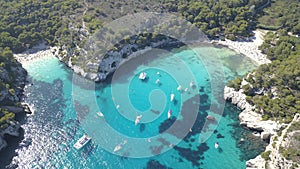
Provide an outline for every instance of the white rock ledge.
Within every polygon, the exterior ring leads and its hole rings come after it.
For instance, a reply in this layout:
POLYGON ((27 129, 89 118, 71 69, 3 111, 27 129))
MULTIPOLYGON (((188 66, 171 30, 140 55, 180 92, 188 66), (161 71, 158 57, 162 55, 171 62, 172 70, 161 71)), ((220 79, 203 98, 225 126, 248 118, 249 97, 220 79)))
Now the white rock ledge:
POLYGON ((225 86, 224 91, 224 98, 225 100, 229 100, 239 108, 243 111, 239 114, 240 124, 250 129, 260 132, 264 134, 264 137, 269 134, 270 135, 274 134, 280 129, 281 125, 278 123, 274 121, 269 120, 265 121, 262 120, 262 115, 254 111, 255 107, 250 104, 246 101, 246 96, 241 88, 239 91, 236 91, 232 88, 225 86))
MULTIPOLYGON (((236 91, 232 88, 225 86, 224 91, 224 99, 230 101, 243 111, 239 114, 239 116, 240 124, 250 129, 260 133, 261 139, 264 140, 269 141, 271 137, 277 135, 277 133, 281 127, 282 125, 274 121, 269 120, 265 121, 262 120, 262 115, 254 111, 255 107, 250 104, 246 101, 246 96, 241 88, 239 91, 236 91)), ((265 169, 265 164, 266 162, 260 155, 256 157, 256 158, 248 160, 246 163, 247 169, 265 169)), ((268 147, 272 146, 272 138, 271 141, 268 147)))

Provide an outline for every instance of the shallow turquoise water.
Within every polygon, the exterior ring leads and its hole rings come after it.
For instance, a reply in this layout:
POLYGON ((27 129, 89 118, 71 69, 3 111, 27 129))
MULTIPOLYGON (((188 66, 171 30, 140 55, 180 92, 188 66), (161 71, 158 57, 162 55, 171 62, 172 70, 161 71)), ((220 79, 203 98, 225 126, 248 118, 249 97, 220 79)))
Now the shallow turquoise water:
POLYGON ((178 49, 167 52, 155 51, 134 59, 120 67, 111 79, 111 83, 101 83, 96 85, 75 75, 54 57, 43 58, 24 65, 32 80, 33 85, 25 89, 28 96, 26 101, 35 105, 35 113, 27 118, 27 123, 22 126, 25 130, 25 139, 30 141, 29 146, 21 146, 17 149, 18 155, 14 157, 12 164, 30 168, 38 167, 49 168, 133 168, 207 168, 212 169, 225 168, 245 168, 245 160, 257 155, 262 145, 257 138, 257 146, 250 153, 244 150, 250 147, 243 145, 239 145, 238 140, 242 137, 246 139, 251 138, 251 133, 242 129, 238 124, 237 117, 238 110, 234 109, 232 105, 225 105, 224 113, 211 111, 210 104, 221 107, 222 101, 218 100, 212 96, 212 92, 222 94, 223 84, 214 85, 211 78, 222 78, 217 74, 212 74, 208 71, 212 68, 225 72, 224 82, 256 67, 249 59, 245 58, 226 48, 199 47, 192 49, 178 49), (72 145, 85 133, 92 137, 92 141, 85 147, 77 152, 72 145), (204 124, 207 115, 213 115, 219 122, 204 124), (137 78, 141 71, 147 72, 148 79, 144 82, 137 78), (124 143, 125 139, 127 142, 120 151, 112 152, 116 145, 124 143), (200 60, 195 53, 195 51, 201 55, 209 56, 206 61, 200 60), (142 115, 140 124, 135 126, 134 122, 137 115, 142 115), (176 91, 177 85, 182 85, 183 89, 188 88, 186 92, 176 91), (222 67, 216 67, 217 58, 221 57, 222 67), (170 93, 175 94, 175 101, 170 101, 170 93), (168 119, 167 112, 172 109, 172 117, 168 119), (101 111, 105 117, 98 117, 96 113, 101 111), (219 142, 219 149, 214 148, 215 142, 219 142), (193 88, 188 85, 192 81, 196 84, 193 88), (155 83, 160 78, 160 84, 155 83))

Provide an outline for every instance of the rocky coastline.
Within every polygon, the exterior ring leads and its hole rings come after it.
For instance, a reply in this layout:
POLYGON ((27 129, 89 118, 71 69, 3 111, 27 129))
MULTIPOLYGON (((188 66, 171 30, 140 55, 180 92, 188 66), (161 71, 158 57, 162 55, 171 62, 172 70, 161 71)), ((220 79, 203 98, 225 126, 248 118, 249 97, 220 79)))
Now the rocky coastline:
MULTIPOLYGON (((283 138, 292 122, 296 121, 300 121, 299 115, 296 115, 291 123, 287 124, 283 124, 276 121, 269 120, 265 121, 262 118, 262 114, 255 112, 255 106, 248 103, 242 87, 237 91, 233 88, 225 86, 224 91, 224 99, 230 102, 238 107, 242 111, 239 115, 240 124, 254 132, 252 133, 268 143, 265 152, 270 152, 268 161, 266 160, 260 155, 253 159, 248 160, 246 163, 247 169, 254 169, 277 168, 288 169, 292 168, 293 162, 284 158, 280 153, 279 150, 280 145, 289 145, 289 140, 283 138), (277 134, 281 131, 281 135, 277 134)), ((255 36, 248 41, 232 41, 227 39, 224 41, 212 41, 215 43, 226 46, 240 53, 241 53, 255 61, 258 65, 272 63, 258 48, 263 42, 263 35, 267 32, 263 30, 254 30, 255 36)), ((244 85, 248 83, 244 79, 241 85, 244 85)))
MULTIPOLYGON (((32 50, 26 52, 15 56, 17 60, 25 65, 27 61, 31 61, 35 58, 45 57, 51 55, 56 56, 76 73, 86 78, 96 82, 103 81, 119 67, 119 66, 132 58, 142 54, 154 48, 170 43, 179 43, 170 40, 170 38, 159 42, 153 43, 149 46, 138 48, 137 45, 133 44, 124 45, 119 51, 109 51, 107 57, 88 63, 87 66, 91 69, 96 69, 98 73, 89 72, 81 67, 72 63, 70 57, 69 61, 64 59, 65 55, 69 55, 74 56, 74 52, 69 50, 64 49, 61 47, 49 47, 42 44, 32 50), (122 57, 126 54, 126 58, 122 57)), ((283 158, 278 151, 279 148, 270 146, 274 143, 274 138, 278 135, 277 132, 283 128, 287 128, 287 126, 270 120, 266 121, 262 121, 262 115, 254 111, 255 107, 246 101, 246 95, 244 94, 242 89, 236 91, 232 88, 226 86, 224 90, 224 98, 239 107, 242 111, 239 115, 240 123, 243 126, 253 131, 255 135, 260 136, 263 141, 270 142, 266 149, 271 151, 270 158, 273 164, 282 167, 285 163, 289 164, 289 161, 283 158)), ((222 41, 217 41, 217 44, 226 46, 249 57, 260 65, 270 63, 270 61, 258 50, 258 46, 262 43, 261 34, 256 31, 254 40, 245 42, 236 42, 228 40, 222 41)), ((6 142, 3 138, 4 134, 8 134, 18 136, 18 132, 20 125, 16 122, 12 122, 12 125, 2 132, 0 132, 0 150, 6 146, 6 142)), ((255 158, 247 161, 247 168, 265 168, 266 162, 260 155, 255 158)), ((30 113, 30 107, 25 109, 30 113)), ((22 111, 19 109, 15 111, 22 111)), ((214 44, 216 41, 212 41, 214 44)))
MULTIPOLYGON (((13 113, 15 115, 21 113, 29 113, 31 112, 29 107, 25 104, 21 103, 23 99, 23 90, 27 82, 26 75, 27 77, 27 72, 22 67, 20 63, 16 63, 15 67, 10 68, 10 72, 4 69, 1 69, 0 78, 5 82, 11 82, 10 75, 10 73, 13 73, 15 77, 17 77, 18 78, 14 79, 14 84, 11 86, 14 92, 10 92, 6 89, 1 90, 0 93, 1 95, 0 100, 3 104, 0 105, 1 110, 4 110, 9 113, 13 113)), ((17 120, 9 119, 10 120, 6 120, 5 124, 0 128, 0 151, 4 149, 7 145, 7 143, 5 139, 4 139, 6 135, 17 137, 19 136, 20 124, 17 120)))
MULTIPOLYGON (((105 81, 109 75, 115 72, 118 67, 131 59, 149 51, 154 48, 165 46, 168 44, 167 46, 177 45, 181 45, 182 42, 167 38, 156 42, 152 42, 147 46, 139 46, 136 44, 127 44, 122 46, 120 50, 116 51, 112 50, 107 52, 107 54, 103 57, 96 59, 87 60, 86 58, 78 58, 83 56, 76 56, 73 50, 68 50, 63 47, 55 47, 51 48, 51 52, 57 57, 58 57, 61 62, 63 62, 74 71, 74 73, 78 74, 87 79, 97 82, 105 81), (74 57, 80 60, 84 63, 86 62, 85 67, 83 67, 73 63, 71 58, 75 58, 74 57), (68 60, 64 60, 68 56, 72 56, 68 60)), ((83 53, 87 53, 85 50, 83 53)))
POLYGON ((280 153, 279 150, 280 145, 289 144, 287 139, 284 139, 284 135, 286 134, 289 127, 293 122, 300 122, 300 115, 296 115, 291 123, 287 124, 282 124, 278 122, 270 120, 265 121, 262 119, 262 115, 254 111, 256 107, 250 104, 246 101, 246 96, 243 92, 243 88, 237 91, 233 88, 227 87, 227 85, 224 89, 224 99, 230 102, 238 107, 242 111, 239 115, 240 124, 245 127, 253 131, 253 135, 260 136, 260 138, 268 143, 269 143, 265 151, 270 151, 269 160, 267 161, 260 155, 253 159, 248 160, 246 163, 247 169, 257 169, 274 168, 278 168, 287 169, 292 168, 293 162, 284 158, 280 153), (283 134, 280 135, 278 134, 281 129, 283 134))

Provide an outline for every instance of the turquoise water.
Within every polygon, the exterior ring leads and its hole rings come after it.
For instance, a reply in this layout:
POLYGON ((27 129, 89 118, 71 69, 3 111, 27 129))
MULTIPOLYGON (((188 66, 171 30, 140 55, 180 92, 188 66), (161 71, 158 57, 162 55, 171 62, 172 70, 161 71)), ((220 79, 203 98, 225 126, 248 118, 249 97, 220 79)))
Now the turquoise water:
POLYGON ((31 143, 26 146, 21 146, 15 151, 19 154, 14 157, 11 165, 17 165, 21 168, 142 168, 207 168, 212 169, 225 168, 245 168, 245 161, 256 156, 261 151, 263 144, 249 132, 239 127, 237 116, 239 111, 229 104, 223 105, 222 100, 213 97, 213 91, 221 96, 223 88, 221 80, 225 82, 256 67, 249 59, 241 56, 226 48, 199 47, 192 50, 183 48, 170 51, 152 51, 123 64, 111 78, 108 82, 97 84, 87 81, 74 74, 54 57, 46 57, 24 65, 32 81, 32 85, 27 87, 26 92, 27 96, 26 101, 34 105, 35 113, 27 117, 26 122, 23 126, 25 133, 24 140, 31 143), (92 137, 92 141, 81 150, 75 150, 72 145, 85 133, 92 137), (141 71, 146 71, 148 77, 144 82, 137 78, 141 71), (205 123, 207 115, 213 115, 217 121, 205 123), (194 51, 201 55, 209 56, 206 61, 198 58, 194 51), (135 119, 137 115, 142 115, 140 123, 135 125, 135 119), (219 75, 222 73, 209 72, 213 69, 225 73, 224 79, 219 75), (121 143, 122 149, 113 153, 114 148, 121 143), (216 112, 210 106, 222 108, 222 112, 216 112), (187 87, 187 91, 177 91, 178 84, 182 86, 183 90, 187 87), (237 141, 241 138, 245 138, 246 143, 241 144, 237 141), (168 119, 168 110, 172 110, 172 116, 168 119), (219 142, 219 149, 214 148, 215 142, 219 142), (216 64, 219 57, 223 67, 216 64), (170 101, 171 92, 175 97, 174 101, 170 101), (96 116, 99 111, 103 113, 104 117, 96 116), (195 84, 194 88, 189 85, 191 80, 195 84), (253 145, 245 144, 251 139, 253 145), (212 78, 219 78, 214 83, 212 78), (160 82, 156 83, 157 78, 160 82))

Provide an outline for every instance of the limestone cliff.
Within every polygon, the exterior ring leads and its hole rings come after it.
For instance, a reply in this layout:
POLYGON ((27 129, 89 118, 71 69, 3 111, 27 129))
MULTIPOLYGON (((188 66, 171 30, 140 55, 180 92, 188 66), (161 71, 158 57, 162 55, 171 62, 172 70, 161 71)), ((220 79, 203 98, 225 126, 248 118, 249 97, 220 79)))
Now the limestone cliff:
POLYGON ((15 113, 23 112, 23 107, 20 103, 22 96, 23 89, 25 85, 26 77, 27 73, 22 67, 20 63, 17 62, 13 59, 8 57, 6 58, 2 57, 2 61, 0 68, 0 80, 1 78, 0 85, 0 151, 8 145, 4 139, 4 135, 9 134, 7 135, 18 136, 19 132, 20 124, 14 120, 15 113))
POLYGON ((254 111, 256 107, 250 104, 246 101, 246 96, 241 88, 238 92, 233 88, 228 87, 226 86, 224 90, 224 99, 231 101, 231 103, 236 105, 243 111, 239 114, 240 124, 252 130, 256 135, 260 135, 261 139, 262 139, 270 143, 266 148, 267 156, 267 160, 260 155, 253 159, 248 160, 246 164, 248 169, 290 169, 295 168, 296 165, 290 160, 288 160, 281 155, 280 151, 280 147, 287 147, 290 143, 289 135, 292 135, 287 132, 290 126, 294 122, 299 123, 300 119, 300 115, 296 115, 293 120, 290 124, 281 124, 275 121, 270 120, 264 121, 262 119, 262 115, 254 111))

